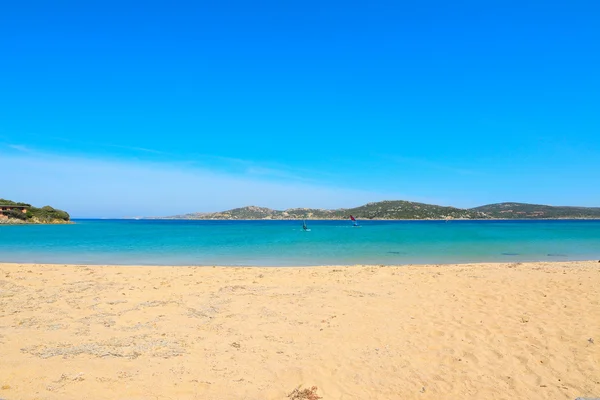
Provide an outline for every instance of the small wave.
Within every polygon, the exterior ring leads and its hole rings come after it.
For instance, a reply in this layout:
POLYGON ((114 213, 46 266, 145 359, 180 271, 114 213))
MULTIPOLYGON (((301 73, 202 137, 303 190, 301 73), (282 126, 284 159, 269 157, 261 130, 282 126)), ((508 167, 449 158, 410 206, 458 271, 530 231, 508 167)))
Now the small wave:
POLYGON ((520 254, 518 253, 512 253, 508 252, 504 252, 500 254, 503 254, 501 255, 510 256, 516 256, 520 254))
POLYGON ((546 255, 549 257, 567 257, 567 255, 565 254, 549 253, 546 255))

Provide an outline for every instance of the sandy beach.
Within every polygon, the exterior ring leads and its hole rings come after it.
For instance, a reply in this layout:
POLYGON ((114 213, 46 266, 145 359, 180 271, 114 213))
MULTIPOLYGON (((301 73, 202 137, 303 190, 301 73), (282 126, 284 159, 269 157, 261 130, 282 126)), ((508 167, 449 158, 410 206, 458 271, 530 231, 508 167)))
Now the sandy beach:
POLYGON ((319 387, 316 393, 324 399, 574 399, 579 396, 600 396, 600 262, 575 262, 412 266, 276 268, 76 266, 0 264, 0 399, 286 399, 295 388, 319 387))

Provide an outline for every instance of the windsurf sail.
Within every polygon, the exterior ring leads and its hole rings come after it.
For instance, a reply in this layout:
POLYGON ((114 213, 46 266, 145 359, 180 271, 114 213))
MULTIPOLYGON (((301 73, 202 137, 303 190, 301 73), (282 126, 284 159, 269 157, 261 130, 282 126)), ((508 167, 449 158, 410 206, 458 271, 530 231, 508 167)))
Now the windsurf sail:
POLYGON ((307 230, 307 225, 305 219, 303 222, 303 229, 306 230, 307 230))
POLYGON ((350 217, 350 218, 353 223, 353 226, 358 226, 358 222, 356 221, 355 216, 354 218, 351 214, 350 217))

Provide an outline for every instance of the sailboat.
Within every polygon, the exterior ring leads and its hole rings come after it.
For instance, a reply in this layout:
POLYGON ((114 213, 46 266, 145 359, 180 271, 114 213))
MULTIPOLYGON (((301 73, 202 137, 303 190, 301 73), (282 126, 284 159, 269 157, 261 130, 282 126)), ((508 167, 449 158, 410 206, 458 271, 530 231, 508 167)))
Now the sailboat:
POLYGON ((303 222, 303 231, 309 232, 310 230, 307 226, 305 219, 303 222))
POLYGON ((350 214, 350 218, 353 223, 353 227, 360 227, 360 226, 355 218, 351 215, 350 214))

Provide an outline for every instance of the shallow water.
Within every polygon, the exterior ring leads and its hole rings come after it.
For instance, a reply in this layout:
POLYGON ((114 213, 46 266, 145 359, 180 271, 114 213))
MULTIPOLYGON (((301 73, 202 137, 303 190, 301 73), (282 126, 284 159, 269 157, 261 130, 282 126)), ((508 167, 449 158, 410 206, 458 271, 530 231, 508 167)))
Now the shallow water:
POLYGON ((311 232, 302 231, 302 221, 185 221, 163 220, 76 220, 74 225, 44 225, 0 226, 0 262, 165 265, 312 265, 359 264, 451 263, 506 261, 542 261, 600 259, 600 221, 580 220, 540 221, 376 221, 361 221, 361 228, 354 228, 348 221, 307 221, 311 232))

